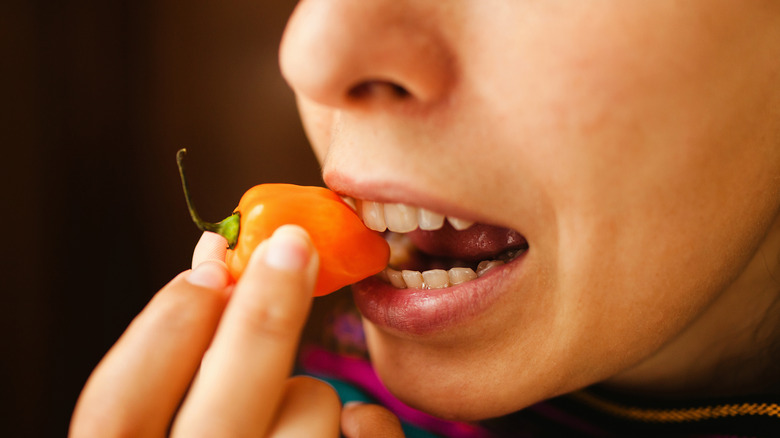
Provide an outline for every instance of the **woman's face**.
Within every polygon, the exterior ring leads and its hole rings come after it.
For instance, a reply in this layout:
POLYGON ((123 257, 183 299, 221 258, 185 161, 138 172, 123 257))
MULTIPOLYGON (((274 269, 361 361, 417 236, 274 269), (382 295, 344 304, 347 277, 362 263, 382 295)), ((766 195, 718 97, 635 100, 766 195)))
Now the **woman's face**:
MULTIPOLYGON (((298 98, 303 120, 330 188, 359 200, 398 203, 484 224, 470 228, 468 238, 451 240, 465 246, 485 238, 492 253, 477 257, 498 258, 507 240, 521 234, 527 248, 513 260, 472 281, 444 289, 398 289, 378 280, 356 287, 356 301, 364 314, 372 361, 387 387, 407 403, 441 416, 463 419, 489 418, 614 376, 659 353, 714 304, 749 262, 780 209, 780 4, 773 1, 645 1, 601 0, 585 2, 493 0, 487 1, 307 0, 300 3, 287 28, 281 50, 281 67, 298 98)), ((416 238, 419 244, 440 247, 444 230, 416 238)), ((445 245, 437 255, 474 256, 473 251, 445 245)), ((394 222, 399 213, 392 207, 384 208, 394 222)))

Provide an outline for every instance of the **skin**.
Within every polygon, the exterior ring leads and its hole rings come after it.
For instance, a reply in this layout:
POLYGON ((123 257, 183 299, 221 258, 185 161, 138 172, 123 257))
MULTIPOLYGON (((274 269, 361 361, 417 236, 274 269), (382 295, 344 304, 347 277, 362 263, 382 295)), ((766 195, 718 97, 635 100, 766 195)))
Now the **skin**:
POLYGON ((371 357, 385 384, 406 403, 447 418, 472 420, 506 414, 538 401, 600 382, 617 390, 676 397, 733 394, 778 388, 769 364, 777 359, 780 266, 780 56, 780 3, 768 1, 624 1, 567 2, 491 1, 450 3, 409 1, 308 0, 300 3, 285 32, 280 57, 283 74, 296 93, 305 127, 322 165, 325 182, 340 193, 364 199, 440 207, 478 221, 517 229, 531 245, 521 272, 500 285, 508 290, 490 309, 467 322, 423 336, 394 332, 365 321, 371 357))
MULTIPOLYGON (((519 273, 506 277, 499 299, 484 313, 425 335, 393 332, 365 322, 373 364, 388 387, 406 403, 447 418, 471 420, 497 416, 562 393, 598 383, 620 391, 680 397, 748 393, 780 387, 771 367, 780 357, 780 86, 780 4, 770 1, 691 0, 686 2, 596 0, 588 2, 487 0, 452 2, 392 0, 307 0, 299 4, 285 33, 280 53, 282 72, 297 95, 304 124, 323 167, 324 180, 335 190, 358 198, 438 207, 446 213, 518 230, 531 245, 519 273)), ((231 285, 224 267, 224 242, 206 234, 196 249, 192 267, 160 291, 95 370, 78 401, 71 426, 71 436, 163 436, 171 423, 173 436, 200 436, 212 431, 271 436, 339 436, 358 437, 381 431, 387 436, 402 436, 396 418, 376 405, 340 407, 334 393, 316 380, 289 379, 289 369, 310 302, 317 259, 304 232, 289 230, 257 250, 240 282, 231 285)))

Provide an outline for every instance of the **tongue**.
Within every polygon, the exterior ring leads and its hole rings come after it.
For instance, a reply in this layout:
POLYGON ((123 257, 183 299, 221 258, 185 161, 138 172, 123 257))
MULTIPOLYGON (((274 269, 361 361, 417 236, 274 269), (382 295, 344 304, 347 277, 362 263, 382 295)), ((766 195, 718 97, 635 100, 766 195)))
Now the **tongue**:
POLYGON ((510 229, 480 224, 475 224, 463 231, 454 230, 446 221, 444 225, 440 230, 428 231, 419 229, 407 234, 407 235, 418 249, 426 254, 466 260, 488 260, 507 250, 518 249, 528 246, 526 240, 518 233, 510 229))

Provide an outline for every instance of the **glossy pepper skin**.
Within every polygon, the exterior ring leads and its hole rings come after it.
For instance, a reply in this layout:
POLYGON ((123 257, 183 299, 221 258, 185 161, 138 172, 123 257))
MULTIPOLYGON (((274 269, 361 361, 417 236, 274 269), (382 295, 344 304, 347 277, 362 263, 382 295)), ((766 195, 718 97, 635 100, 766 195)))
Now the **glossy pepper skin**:
POLYGON ((389 247, 384 238, 376 232, 366 228, 356 213, 333 192, 325 188, 282 184, 262 184, 249 189, 242 197, 235 211, 240 215, 239 237, 234 249, 227 251, 226 261, 229 271, 234 278, 239 278, 253 250, 279 227, 286 224, 296 224, 307 230, 320 256, 320 266, 314 296, 325 295, 381 271, 386 267, 389 257, 389 247))
POLYGON ((381 235, 367 228, 354 211, 335 193, 325 188, 287 184, 262 184, 251 188, 245 193, 231 216, 218 223, 204 222, 194 208, 190 195, 183 165, 186 149, 180 149, 177 154, 177 162, 187 205, 193 221, 201 230, 215 232, 226 238, 228 242, 226 261, 230 274, 236 279, 240 278, 254 249, 282 225, 293 224, 303 227, 308 233, 319 255, 320 266, 313 296, 325 295, 384 270, 389 258, 389 246, 381 235))

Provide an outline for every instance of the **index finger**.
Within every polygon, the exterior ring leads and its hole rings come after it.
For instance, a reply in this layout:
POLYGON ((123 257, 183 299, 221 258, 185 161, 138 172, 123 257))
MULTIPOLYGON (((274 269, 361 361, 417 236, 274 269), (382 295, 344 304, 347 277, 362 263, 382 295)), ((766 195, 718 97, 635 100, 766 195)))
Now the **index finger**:
POLYGON ((318 265, 317 254, 306 233, 300 227, 283 226, 254 252, 241 278, 227 307, 199 376, 184 404, 174 426, 174 435, 191 436, 196 432, 200 435, 224 435, 227 427, 230 435, 246 428, 261 436, 269 427, 281 398, 285 382, 291 372, 299 340, 311 303, 318 265))
POLYGON ((193 253, 192 264, 193 269, 205 261, 210 260, 215 260, 224 263, 227 249, 227 240, 218 234, 211 232, 204 232, 196 245, 193 253))

